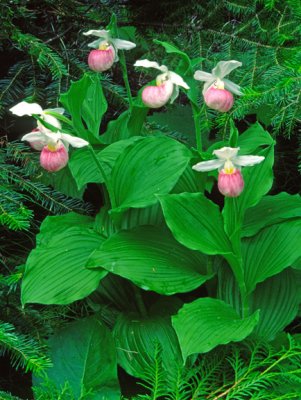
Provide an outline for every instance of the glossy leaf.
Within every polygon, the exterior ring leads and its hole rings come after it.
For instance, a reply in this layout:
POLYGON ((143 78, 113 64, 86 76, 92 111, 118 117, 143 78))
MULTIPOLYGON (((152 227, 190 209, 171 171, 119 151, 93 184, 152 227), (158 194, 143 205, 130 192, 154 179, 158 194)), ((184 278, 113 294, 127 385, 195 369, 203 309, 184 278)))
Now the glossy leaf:
POLYGON ((266 196, 254 207, 248 209, 245 215, 242 233, 245 236, 252 236, 259 232, 264 227, 297 217, 301 218, 301 199, 300 195, 293 195, 283 192, 273 196, 266 196))
POLYGON ((122 154, 118 157, 112 171, 112 184, 116 203, 114 211, 120 211, 132 207, 138 208, 148 206, 157 202, 156 194, 167 194, 173 187, 187 166, 191 156, 190 151, 183 145, 176 141, 166 137, 162 136, 160 137, 147 137, 127 147, 122 154))
POLYGON ((103 269, 93 270, 89 270, 84 267, 89 256, 99 245, 103 241, 103 237, 84 226, 74 226, 52 235, 47 234, 47 240, 40 239, 40 244, 30 254, 27 260, 25 272, 22 284, 22 303, 61 304, 68 304, 76 300, 84 298, 97 288, 99 281, 108 273, 103 269))
POLYGON ((261 230, 257 235, 243 240, 242 247, 242 252, 245 275, 245 281, 248 293, 253 291, 257 283, 261 282, 269 277, 277 274, 289 266, 301 256, 301 238, 300 234, 301 224, 301 219, 296 220, 291 220, 275 225, 273 225, 261 230))
POLYGON ((196 252, 191 251, 177 243, 170 233, 165 229, 148 226, 135 228, 129 231, 121 231, 113 235, 108 239, 97 249, 92 254, 87 264, 88 268, 97 268, 100 266, 104 268, 108 271, 130 280, 145 290, 152 290, 162 294, 169 295, 180 292, 185 292, 195 289, 212 276, 206 275, 206 257, 196 252))
POLYGON ((233 308, 221 300, 210 298, 201 298, 188 304, 185 304, 176 315, 172 317, 172 323, 178 336, 184 360, 190 355, 197 353, 205 353, 222 344, 226 344, 233 341, 240 341, 247 337, 252 332, 258 321, 258 312, 246 318, 240 318, 233 308))
POLYGON ((120 400, 120 391, 117 376, 117 365, 115 345, 113 338, 109 330, 95 317, 90 317, 69 324, 54 334, 48 342, 50 349, 50 355, 53 363, 53 367, 47 371, 47 378, 51 380, 58 389, 64 387, 65 382, 68 382, 76 399, 103 400, 120 400))
POLYGON ((185 73, 191 66, 191 62, 190 59, 187 54, 179 49, 175 46, 167 42, 156 40, 158 39, 153 39, 154 43, 158 44, 164 47, 167 53, 174 54, 178 55, 182 60, 183 62, 183 66, 180 66, 181 71, 185 73))
POLYGON ((120 315, 114 328, 113 333, 115 339, 119 363, 126 372, 136 377, 141 378, 146 376, 148 368, 155 363, 154 357, 156 352, 156 347, 160 345, 160 355, 162 362, 163 370, 165 371, 167 380, 166 385, 171 385, 176 381, 178 370, 183 363, 180 349, 177 337, 175 332, 171 325, 170 318, 157 316, 152 316, 143 318, 135 314, 129 314, 127 315, 120 315))

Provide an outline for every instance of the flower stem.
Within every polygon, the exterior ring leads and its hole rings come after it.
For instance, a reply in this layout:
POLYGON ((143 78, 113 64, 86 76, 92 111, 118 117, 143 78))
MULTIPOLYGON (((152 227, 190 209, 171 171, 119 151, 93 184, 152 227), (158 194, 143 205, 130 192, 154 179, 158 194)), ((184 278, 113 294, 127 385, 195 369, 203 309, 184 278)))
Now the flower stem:
POLYGON ((131 110, 133 106, 133 101, 129 82, 128 75, 124 53, 125 52, 121 51, 119 53, 119 59, 122 71, 123 78, 127 94, 127 95, 130 108, 131 110))
POLYGON ((194 122, 196 139, 197 150, 200 152, 202 152, 202 141, 200 125, 200 111, 198 107, 192 102, 191 103, 192 109, 194 122))
POLYGON ((88 148, 93 159, 101 176, 101 177, 104 181, 105 185, 109 195, 109 199, 107 199, 106 191, 104 191, 104 194, 106 202, 109 200, 110 200, 111 206, 113 209, 115 206, 115 199, 113 189, 111 185, 111 183, 104 169, 98 159, 92 146, 90 145, 89 144, 88 148))

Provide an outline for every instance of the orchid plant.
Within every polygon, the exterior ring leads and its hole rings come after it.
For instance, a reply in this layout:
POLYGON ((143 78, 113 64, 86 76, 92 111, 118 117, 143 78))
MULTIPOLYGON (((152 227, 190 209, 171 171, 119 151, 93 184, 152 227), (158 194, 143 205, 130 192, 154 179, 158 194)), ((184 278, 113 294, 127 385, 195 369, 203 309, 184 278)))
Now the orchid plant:
MULTIPOLYGON (((185 60, 187 72, 174 72, 154 61, 137 60, 135 66, 160 70, 155 86, 145 86, 139 99, 132 99, 127 110, 100 132, 101 121, 108 105, 102 90, 98 73, 115 61, 120 48, 130 49, 133 45, 111 37, 107 30, 93 31, 85 33, 100 37, 93 43, 102 53, 91 57, 89 64, 92 70, 77 82, 73 82, 69 91, 60 98, 70 117, 61 118, 62 109, 56 110, 56 116, 36 104, 21 103, 10 110, 18 116, 31 115, 38 118, 38 128, 21 139, 42 145, 41 165, 48 170, 63 173, 67 161, 72 177, 65 175, 66 182, 71 179, 79 189, 85 189, 88 184, 100 185, 103 195, 99 212, 94 217, 73 213, 47 217, 42 224, 37 245, 27 260, 22 285, 22 303, 65 304, 89 297, 89 303, 94 311, 108 309, 110 331, 97 314, 85 320, 78 321, 50 339, 55 362, 49 373, 59 386, 68 379, 76 394, 94 391, 101 398, 121 398, 116 369, 117 363, 130 374, 139 378, 153 361, 157 342, 161 345, 161 358, 167 387, 175 387, 179 369, 196 354, 206 353, 217 346, 242 340, 249 336, 272 340, 295 318, 299 306, 297 271, 300 267, 301 248, 300 244, 301 206, 300 197, 283 193, 273 196, 267 194, 273 183, 274 139, 257 122, 239 134, 236 128, 203 149, 196 149, 161 132, 150 130, 147 118, 148 109, 160 107, 175 100, 181 87, 185 89, 197 117, 200 106, 196 100, 197 83, 192 80, 192 64, 187 61, 188 55, 165 43, 166 48, 185 60), (74 344, 80 354, 87 354, 93 366, 93 379, 74 378, 71 360, 55 356, 62 343, 67 347, 74 344), (218 168, 217 188, 225 198, 214 201, 214 172, 218 168), (189 293, 189 303, 177 297, 181 293, 189 293), (68 144, 77 149, 68 156, 68 144), (106 377, 106 382, 94 377, 106 377)), ((240 87, 224 77, 242 64, 237 61, 220 61, 210 74, 196 70, 194 79, 205 81, 203 92, 205 103, 218 111, 227 112, 233 105, 228 93, 241 94, 240 87)), ((195 117, 196 135, 202 134, 195 117)), ((88 368, 85 357, 82 368, 88 368)))

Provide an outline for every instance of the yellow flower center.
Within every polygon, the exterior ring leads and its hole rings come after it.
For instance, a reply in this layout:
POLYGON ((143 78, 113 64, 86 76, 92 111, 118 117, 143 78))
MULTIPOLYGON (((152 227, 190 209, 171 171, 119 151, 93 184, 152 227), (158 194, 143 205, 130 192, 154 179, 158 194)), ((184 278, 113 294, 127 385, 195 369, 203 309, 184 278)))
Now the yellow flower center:
POLYGON ((235 171, 236 170, 233 164, 230 160, 227 160, 224 165, 223 172, 227 174, 233 174, 235 171))
POLYGON ((52 152, 53 152, 57 151, 59 147, 59 143, 51 143, 47 145, 48 150, 52 152))
POLYGON ((110 44, 109 43, 105 41, 106 42, 101 42, 98 48, 100 50, 107 50, 110 46, 110 44))
POLYGON ((218 79, 214 82, 214 83, 213 85, 215 89, 224 89, 224 82, 222 80, 218 79))

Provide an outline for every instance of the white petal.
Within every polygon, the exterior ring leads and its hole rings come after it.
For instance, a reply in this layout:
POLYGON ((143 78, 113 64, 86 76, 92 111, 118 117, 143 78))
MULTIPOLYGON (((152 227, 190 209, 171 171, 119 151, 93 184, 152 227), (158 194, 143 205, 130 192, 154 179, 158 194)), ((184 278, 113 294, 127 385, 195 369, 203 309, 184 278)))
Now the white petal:
POLYGON ((180 86, 186 89, 189 89, 189 87, 185 82, 181 76, 171 71, 169 73, 170 79, 172 83, 178 86, 180 86))
POLYGON ((216 77, 220 78, 221 79, 225 77, 227 75, 233 70, 241 66, 243 64, 240 62, 235 60, 232 60, 228 61, 220 61, 212 71, 212 74, 216 77))
POLYGON ((231 159, 232 160, 237 154, 240 148, 239 147, 235 148, 227 147, 223 147, 223 148, 216 150, 213 151, 213 154, 217 156, 219 159, 223 160, 227 160, 231 159))
MULTIPOLYGON (((62 128, 61 127, 61 124, 57 118, 56 118, 51 115, 45 114, 43 112, 42 118, 45 122, 49 124, 58 129, 62 128)), ((38 127, 42 130, 44 130, 45 127, 38 121, 38 127)), ((45 129, 49 130, 48 128, 45 129)))
POLYGON ((202 93, 204 96, 206 92, 216 81, 216 79, 209 81, 205 83, 202 91, 202 93))
POLYGON ((22 101, 10 109, 11 112, 16 115, 19 116, 29 115, 30 116, 34 114, 40 114, 44 111, 43 110, 39 104, 35 103, 28 103, 24 101, 22 101))
POLYGON ((46 143, 45 135, 43 133, 36 131, 37 132, 32 132, 24 135, 21 139, 23 141, 30 141, 28 142, 35 141, 41 141, 46 143))
POLYGON ((226 89, 233 93, 237 95, 242 95, 242 92, 240 90, 240 86, 227 79, 223 79, 224 84, 225 88, 226 89))
POLYGON ((136 47, 136 44, 132 42, 120 39, 110 39, 110 42, 118 49, 128 50, 132 49, 136 47))
POLYGON ((216 78, 210 73, 208 73, 203 71, 197 70, 194 75, 194 79, 201 81, 214 81, 216 78))
POLYGON ((98 49, 100 44, 105 40, 103 38, 99 38, 101 39, 98 39, 94 41, 89 43, 88 46, 88 47, 98 49))
POLYGON ((80 138, 69 135, 70 134, 61 133, 60 135, 62 140, 70 144, 74 147, 79 148, 86 146, 89 144, 87 141, 80 138))
POLYGON ((168 68, 167 67, 163 65, 161 66, 156 62, 150 61, 146 59, 142 60, 137 60, 134 65, 135 66, 147 68, 154 68, 159 70, 163 72, 167 72, 168 70, 168 68))
POLYGON ((92 35, 102 38, 105 38, 103 39, 108 40, 110 37, 109 30, 89 30, 88 32, 84 32, 83 35, 87 36, 92 35))
POLYGON ((266 157, 260 156, 250 156, 247 155, 243 156, 238 156, 233 158, 232 161, 235 165, 242 166, 252 166, 261 163, 264 159, 266 157))
POLYGON ((203 172, 214 170, 219 168, 223 166, 225 161, 217 159, 216 160, 212 160, 201 162, 198 163, 193 166, 192 169, 203 172))

